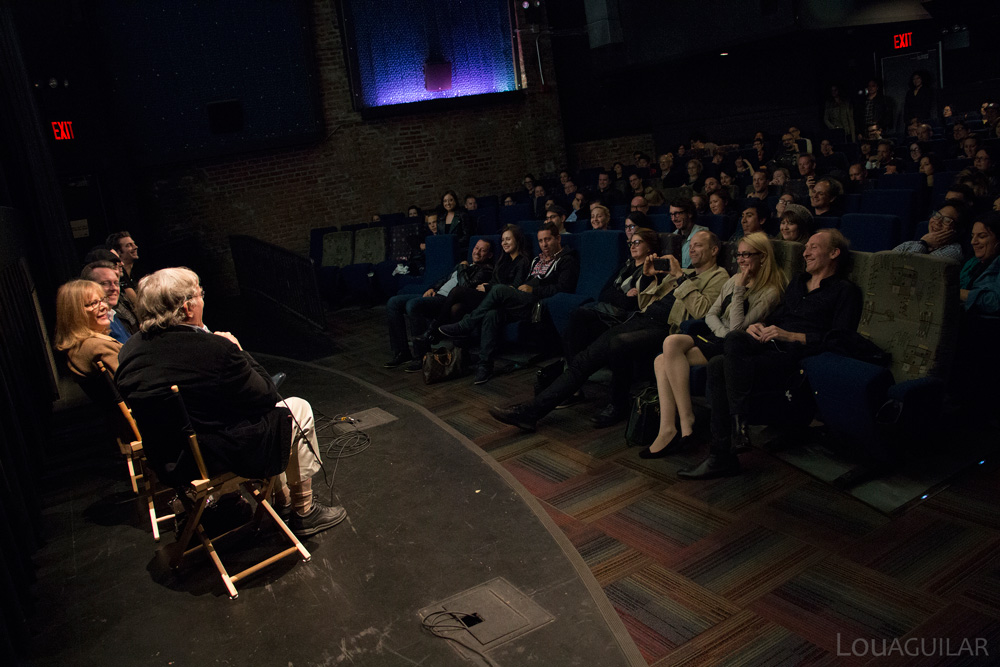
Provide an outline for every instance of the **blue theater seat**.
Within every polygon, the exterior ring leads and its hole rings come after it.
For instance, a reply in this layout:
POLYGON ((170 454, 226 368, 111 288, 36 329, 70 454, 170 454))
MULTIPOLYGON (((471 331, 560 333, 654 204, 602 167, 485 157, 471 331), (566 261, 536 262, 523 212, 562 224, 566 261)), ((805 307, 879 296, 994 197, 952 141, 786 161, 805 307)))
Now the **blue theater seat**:
POLYGON ((517 224, 519 221, 528 219, 532 217, 532 209, 530 203, 520 203, 508 206, 501 206, 498 210, 498 220, 500 225, 513 224, 517 224))
POLYGON ((858 251, 873 252, 892 249, 901 242, 901 222, 898 216, 875 214, 861 213, 859 214, 846 214, 841 218, 840 231, 851 241, 851 248, 858 251))

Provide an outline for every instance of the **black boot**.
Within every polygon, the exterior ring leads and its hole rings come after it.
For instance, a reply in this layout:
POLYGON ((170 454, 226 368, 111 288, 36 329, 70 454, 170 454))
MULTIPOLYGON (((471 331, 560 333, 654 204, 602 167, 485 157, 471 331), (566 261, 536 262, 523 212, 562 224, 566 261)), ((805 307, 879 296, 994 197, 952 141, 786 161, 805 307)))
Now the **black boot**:
POLYGON ((437 320, 431 322, 426 331, 413 339, 414 347, 418 347, 418 346, 426 352, 432 346, 440 342, 440 337, 437 331, 439 324, 437 320))

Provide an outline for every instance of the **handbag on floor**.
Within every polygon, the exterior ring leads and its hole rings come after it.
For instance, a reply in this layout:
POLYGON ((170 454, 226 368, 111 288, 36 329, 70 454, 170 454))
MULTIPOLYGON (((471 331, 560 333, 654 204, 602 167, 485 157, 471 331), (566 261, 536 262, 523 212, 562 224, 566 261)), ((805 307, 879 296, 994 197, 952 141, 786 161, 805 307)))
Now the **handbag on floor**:
POLYGON ((425 384, 431 384, 459 377, 466 372, 465 358, 463 349, 459 347, 448 347, 442 346, 433 349, 424 355, 422 371, 425 384))
POLYGON ((658 392, 655 386, 644 388, 634 397, 632 408, 629 415, 625 433, 626 442, 628 446, 635 446, 648 447, 655 439, 659 431, 660 412, 658 392))

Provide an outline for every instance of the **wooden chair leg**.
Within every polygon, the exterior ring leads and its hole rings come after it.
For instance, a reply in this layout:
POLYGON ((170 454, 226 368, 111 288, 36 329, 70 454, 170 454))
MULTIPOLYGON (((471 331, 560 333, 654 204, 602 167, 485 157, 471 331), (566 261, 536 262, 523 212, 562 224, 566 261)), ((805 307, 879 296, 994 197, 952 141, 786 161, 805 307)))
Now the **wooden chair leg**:
POLYGON ((231 599, 236 599, 238 596, 233 580, 228 573, 217 553, 212 542, 206 535, 204 530, 199 524, 196 528, 197 534, 201 541, 203 546, 222 578, 231 599))

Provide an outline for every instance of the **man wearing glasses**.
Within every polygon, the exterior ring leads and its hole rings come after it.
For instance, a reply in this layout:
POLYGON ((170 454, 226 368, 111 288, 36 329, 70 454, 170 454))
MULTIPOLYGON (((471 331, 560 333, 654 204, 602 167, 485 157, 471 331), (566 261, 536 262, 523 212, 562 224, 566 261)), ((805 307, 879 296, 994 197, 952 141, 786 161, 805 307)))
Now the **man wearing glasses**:
POLYGON ((691 238, 699 231, 708 231, 707 227, 695 224, 696 210, 691 198, 682 198, 672 201, 669 208, 671 221, 675 227, 675 233, 684 239, 681 251, 681 266, 686 268, 691 266, 690 245, 691 238))
POLYGON ((969 207, 962 201, 955 199, 947 199, 940 209, 931 213, 928 223, 928 231, 919 240, 904 242, 892 250, 896 252, 916 254, 927 254, 958 263, 964 260, 962 247, 959 241, 964 230, 969 207))
POLYGON ((128 311, 132 321, 120 315, 122 310, 128 310, 129 306, 125 300, 120 298, 120 284, 115 265, 108 261, 96 261, 86 265, 81 273, 81 278, 98 283, 105 292, 105 300, 110 310, 111 326, 110 334, 117 341, 124 344, 137 330, 134 314, 128 311))

